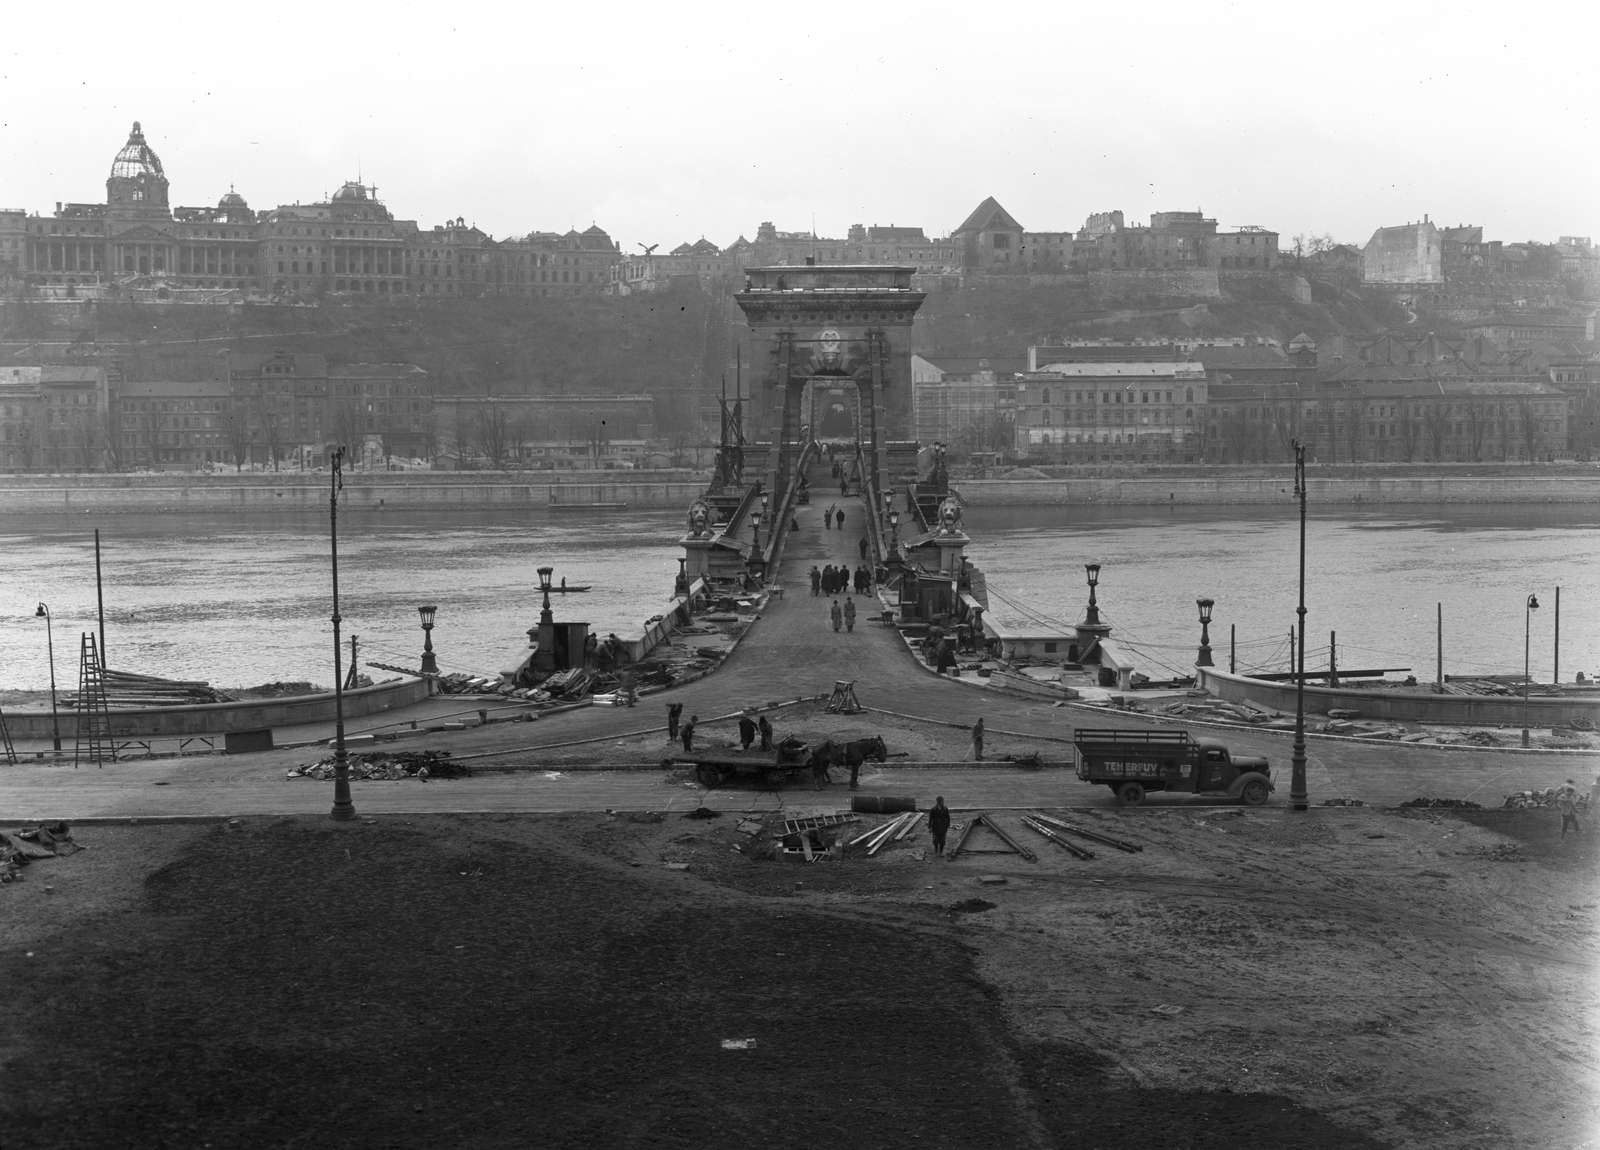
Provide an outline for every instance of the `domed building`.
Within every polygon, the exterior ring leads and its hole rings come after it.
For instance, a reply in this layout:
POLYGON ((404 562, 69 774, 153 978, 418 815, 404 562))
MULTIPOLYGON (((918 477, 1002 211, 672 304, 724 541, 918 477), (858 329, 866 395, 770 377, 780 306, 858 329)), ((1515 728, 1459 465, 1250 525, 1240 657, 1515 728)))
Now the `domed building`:
POLYGON ((168 195, 169 182, 164 175, 160 159, 146 141, 139 122, 135 121, 127 142, 115 157, 107 185, 107 206, 118 215, 165 219, 170 218, 168 195))

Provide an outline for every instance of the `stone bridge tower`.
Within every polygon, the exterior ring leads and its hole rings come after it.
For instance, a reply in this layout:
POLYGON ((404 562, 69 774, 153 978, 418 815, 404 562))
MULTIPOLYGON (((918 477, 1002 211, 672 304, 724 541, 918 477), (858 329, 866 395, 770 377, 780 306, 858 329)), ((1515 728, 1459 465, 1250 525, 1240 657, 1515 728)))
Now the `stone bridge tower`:
POLYGON ((885 487, 889 441, 912 438, 911 333, 914 317, 926 295, 911 289, 912 267, 885 265, 804 265, 746 268, 746 289, 735 296, 751 329, 752 367, 756 377, 751 391, 749 426, 757 436, 769 436, 774 449, 767 470, 776 472, 779 499, 798 452, 802 423, 802 400, 807 386, 832 388, 853 384, 860 398, 857 433, 872 460, 879 491, 885 487))

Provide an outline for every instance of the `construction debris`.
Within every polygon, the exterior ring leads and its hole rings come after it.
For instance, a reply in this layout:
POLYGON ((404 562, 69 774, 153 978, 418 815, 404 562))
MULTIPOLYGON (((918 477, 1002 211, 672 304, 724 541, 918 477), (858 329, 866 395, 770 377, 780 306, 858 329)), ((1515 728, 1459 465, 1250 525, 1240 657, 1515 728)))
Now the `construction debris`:
MULTIPOLYGON (((424 781, 440 778, 470 777, 472 771, 466 765, 450 761, 450 751, 430 751, 350 753, 346 759, 349 777, 353 780, 398 781, 409 777, 424 781)), ((332 755, 311 765, 292 768, 285 774, 288 779, 307 777, 322 780, 334 777, 336 760, 332 755)))
POLYGON ((964 849, 969 853, 1016 853, 1031 862, 1037 862, 1037 855, 1014 840, 988 813, 980 813, 967 820, 949 856, 953 861, 964 849), (973 831, 981 826, 985 828, 1003 843, 1006 847, 976 847, 967 845, 973 831))
POLYGON ((1142 852, 1144 848, 1141 844, 1127 840, 1118 839, 1101 833, 1089 830, 1050 816, 1035 812, 1033 817, 1061 830, 1111 846, 1128 853, 1142 852))
POLYGON ((1432 798, 1419 797, 1399 804, 1401 808, 1440 808, 1463 809, 1482 809, 1480 804, 1464 799, 1432 798))
MULTIPOLYGON (((1529 790, 1506 795, 1502 809, 1519 809, 1545 807, 1557 807, 1562 802, 1558 787, 1550 787, 1543 790, 1529 790)), ((1580 793, 1574 801, 1575 808, 1581 815, 1589 810, 1590 798, 1588 794, 1580 793)))
POLYGON ((1068 841, 1063 837, 1031 817, 1023 815, 1021 821, 1025 826, 1058 845, 1079 859, 1091 860, 1096 857, 1093 852, 1068 841))
POLYGON ((35 860, 73 854, 84 849, 73 841, 69 826, 64 822, 20 829, 9 834, 0 831, 0 884, 23 880, 23 870, 35 860))

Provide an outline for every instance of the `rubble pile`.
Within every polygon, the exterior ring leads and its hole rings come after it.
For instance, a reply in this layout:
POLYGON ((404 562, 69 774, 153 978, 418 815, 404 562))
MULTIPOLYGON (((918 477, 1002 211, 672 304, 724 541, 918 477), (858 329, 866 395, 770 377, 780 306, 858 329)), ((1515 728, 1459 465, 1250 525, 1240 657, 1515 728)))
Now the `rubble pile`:
MULTIPOLYGON (((398 781, 411 777, 425 782, 432 778, 471 777, 470 767, 450 760, 450 751, 425 751, 352 753, 347 756, 348 773, 351 780, 398 781)), ((308 766, 292 768, 285 774, 288 779, 308 777, 318 780, 331 779, 334 775, 336 760, 331 756, 308 766)))
POLYGON ((84 849, 73 841, 70 828, 64 821, 51 824, 25 828, 8 833, 0 832, 0 884, 23 880, 25 869, 35 860, 73 854, 84 849))
MULTIPOLYGON (((1540 790, 1528 790, 1506 795, 1502 809, 1520 809, 1544 807, 1556 808, 1561 800, 1556 786, 1540 790)), ((1580 814, 1588 811, 1591 802, 1587 794, 1580 794, 1575 801, 1575 808, 1580 814)))
POLYGON ((1523 854, 1521 844, 1508 842, 1489 847, 1475 847, 1464 853, 1491 861, 1523 862, 1527 861, 1523 854))
POLYGON ((1403 808, 1439 808, 1462 809, 1482 809, 1481 804, 1463 799, 1439 798, 1427 798, 1420 797, 1398 804, 1403 808))

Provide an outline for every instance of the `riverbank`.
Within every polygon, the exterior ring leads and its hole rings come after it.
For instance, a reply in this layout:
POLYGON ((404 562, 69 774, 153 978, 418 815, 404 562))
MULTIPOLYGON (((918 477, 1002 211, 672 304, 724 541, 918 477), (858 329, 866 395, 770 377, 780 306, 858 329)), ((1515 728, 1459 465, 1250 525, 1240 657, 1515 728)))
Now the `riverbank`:
MULTIPOLYGON (((341 506, 353 511, 471 508, 559 509, 556 514, 590 514, 592 505, 607 504, 609 509, 686 507, 705 488, 705 474, 681 469, 669 471, 531 472, 352 472, 345 475, 341 506)), ((281 512, 326 509, 330 481, 326 472, 274 472, 23 475, 0 476, 0 516, 57 513, 281 512)))
MULTIPOLYGON (((975 479, 956 481, 962 498, 968 506, 1134 505, 1282 505, 1293 499, 1293 478, 1286 469, 1282 475, 1231 476, 1163 475, 1129 476, 1100 475, 1072 478, 975 479)), ((1535 472, 1522 475, 1356 476, 1308 477, 1308 498, 1313 505, 1366 507, 1432 504, 1592 504, 1600 500, 1600 473, 1548 475, 1535 472)))

